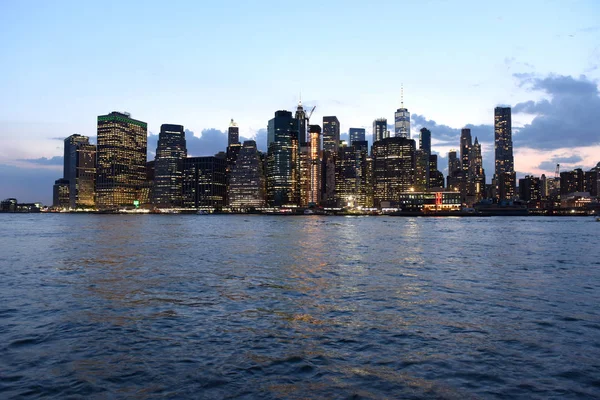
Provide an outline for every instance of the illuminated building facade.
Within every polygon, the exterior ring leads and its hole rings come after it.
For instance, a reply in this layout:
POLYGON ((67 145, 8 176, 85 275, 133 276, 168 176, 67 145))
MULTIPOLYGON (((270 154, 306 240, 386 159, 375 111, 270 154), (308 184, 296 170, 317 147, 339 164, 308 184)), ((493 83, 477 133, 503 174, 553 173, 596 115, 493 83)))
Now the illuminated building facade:
POLYGON ((561 198, 571 193, 580 192, 585 192, 585 181, 584 174, 583 170, 578 168, 571 171, 560 172, 560 192, 561 198))
POLYGON ((308 207, 310 200, 310 180, 311 162, 310 143, 305 143, 300 146, 298 162, 297 166, 298 170, 298 175, 299 205, 302 207, 308 207))
MULTIPOLYGON (((230 189, 230 184, 231 174, 234 167, 236 163, 237 158, 241 150, 242 145, 239 141, 239 128, 237 124, 232 118, 228 130, 228 145, 226 150, 227 168, 227 195, 229 195, 230 189)), ((228 205, 230 202, 228 199, 228 205)))
POLYGON ((329 152, 334 155, 337 154, 338 148, 340 144, 340 124, 338 118, 335 116, 323 116, 323 152, 329 152))
POLYGON ((354 142, 359 141, 361 142, 366 140, 366 132, 364 128, 349 128, 349 145, 352 145, 354 142))
POLYGON ((465 128, 461 129, 460 144, 460 158, 461 168, 458 177, 459 182, 458 186, 462 197, 463 203, 472 204, 473 186, 470 164, 471 164, 470 160, 472 144, 472 138, 470 129, 465 128))
POLYGON ((129 113, 111 112, 110 114, 99 116, 97 128, 97 164, 96 181, 97 207, 102 209, 111 208, 116 208, 120 206, 130 206, 139 201, 140 191, 146 183, 147 123, 131 118, 129 113))
POLYGON ((425 212, 448 211, 460 211, 462 202, 460 193, 456 192, 451 192, 438 191, 434 192, 404 192, 399 195, 399 202, 398 206, 404 211, 421 211, 425 212))
POLYGON ((309 179, 310 183, 309 192, 309 204, 320 205, 322 187, 321 182, 321 153, 322 155, 321 146, 321 127, 318 125, 309 125, 310 145, 310 166, 309 179))
POLYGON ((233 209, 244 210, 254 208, 260 208, 265 206, 265 185, 261 159, 255 141, 249 140, 243 143, 240 150, 233 168, 230 175, 228 196, 229 204, 233 209))
POLYGON ((380 118, 373 121, 373 125, 372 142, 374 143, 385 138, 389 137, 389 132, 387 128, 387 119, 383 118, 380 118))
POLYGON ((526 202, 531 202, 540 201, 542 198, 541 183, 540 178, 529 175, 519 180, 519 199, 526 202))
POLYGON ((423 150, 419 149, 415 151, 415 178, 414 191, 427 191, 429 188, 429 155, 423 150))
POLYGON ((183 125, 163 124, 160 130, 157 146, 154 167, 154 177, 152 195, 152 203, 157 206, 162 207, 181 207, 183 201, 182 196, 183 174, 183 161, 187 156, 186 142, 184 129, 183 125))
POLYGON ((183 206, 187 208, 221 208, 225 206, 226 198, 226 175, 227 161, 225 157, 207 156, 209 157, 189 157, 184 159, 183 166, 183 206))
POLYGON ((515 197, 516 187, 516 175, 514 169, 514 163, 512 137, 511 107, 496 107, 494 112, 495 142, 495 174, 494 178, 496 186, 496 196, 497 200, 512 199, 515 197))
POLYGON ((375 207, 383 207, 383 204, 393 206, 398 204, 400 193, 408 192, 411 187, 414 189, 415 166, 415 154, 416 146, 415 141, 404 137, 396 137, 383 139, 374 143, 372 147, 374 192, 373 194, 375 207))
POLYGON ((299 193, 299 173, 297 168, 299 152, 298 132, 294 129, 299 120, 292 118, 292 113, 288 111, 276 111, 274 118, 269 121, 268 128, 267 182, 267 201, 270 206, 297 205, 299 193))
POLYGON ((368 175, 369 171, 368 164, 369 160, 368 155, 368 143, 365 141, 354 141, 351 146, 344 146, 340 147, 336 163, 336 175, 335 179, 336 185, 336 194, 338 206, 352 208, 369 206, 368 195, 368 186, 369 182, 368 175))

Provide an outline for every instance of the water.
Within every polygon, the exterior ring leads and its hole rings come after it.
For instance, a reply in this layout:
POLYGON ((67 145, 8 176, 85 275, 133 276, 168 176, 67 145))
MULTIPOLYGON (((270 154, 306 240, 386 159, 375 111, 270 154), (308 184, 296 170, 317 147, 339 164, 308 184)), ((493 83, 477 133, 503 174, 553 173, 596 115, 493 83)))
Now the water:
POLYGON ((240 216, 4 215, 0 219, 0 398, 262 398, 368 398, 600 398, 600 256, 598 234, 600 225, 591 218, 445 218, 240 216))

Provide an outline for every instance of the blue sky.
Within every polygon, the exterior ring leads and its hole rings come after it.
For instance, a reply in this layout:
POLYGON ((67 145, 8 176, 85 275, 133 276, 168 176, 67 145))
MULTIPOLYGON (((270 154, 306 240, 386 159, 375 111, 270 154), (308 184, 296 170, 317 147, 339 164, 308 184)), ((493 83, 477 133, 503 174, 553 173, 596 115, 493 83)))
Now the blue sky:
POLYGON ((565 166, 590 168, 600 161, 600 126, 598 89, 600 52, 600 1, 506 1, 493 3, 477 1, 382 1, 375 4, 362 1, 245 2, 165 1, 6 1, 0 2, 0 89, 0 197, 21 196, 24 201, 51 202, 51 184, 60 177, 61 139, 73 133, 95 136, 96 116, 115 110, 130 111, 135 118, 149 122, 149 133, 156 134, 162 123, 182 123, 193 137, 195 155, 212 154, 224 141, 215 130, 224 131, 231 117, 237 120, 243 137, 259 136, 276 109, 294 109, 301 91, 304 104, 317 106, 311 122, 320 124, 323 115, 338 115, 344 133, 351 127, 366 127, 369 136, 373 119, 385 116, 390 123, 400 103, 400 86, 404 85, 404 103, 413 115, 413 127, 426 126, 432 130, 434 149, 444 156, 450 147, 458 148, 457 129, 470 124, 484 137, 484 160, 489 178, 493 172, 493 143, 489 140, 494 107, 499 104, 517 107, 513 117, 517 171, 540 174, 557 158, 575 161, 565 166), (560 140, 576 132, 580 136, 565 143, 560 140))

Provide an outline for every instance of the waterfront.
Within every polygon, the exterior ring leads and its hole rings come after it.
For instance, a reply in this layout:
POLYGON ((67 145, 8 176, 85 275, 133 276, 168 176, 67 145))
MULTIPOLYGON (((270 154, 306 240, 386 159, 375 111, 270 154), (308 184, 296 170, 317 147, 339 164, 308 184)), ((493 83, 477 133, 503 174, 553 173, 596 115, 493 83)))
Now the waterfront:
POLYGON ((424 398, 587 398, 600 396, 600 288, 599 225, 591 218, 512 217, 498 218, 429 218, 218 215, 105 215, 49 214, 3 215, 0 244, 0 397, 32 396, 116 398, 424 398))

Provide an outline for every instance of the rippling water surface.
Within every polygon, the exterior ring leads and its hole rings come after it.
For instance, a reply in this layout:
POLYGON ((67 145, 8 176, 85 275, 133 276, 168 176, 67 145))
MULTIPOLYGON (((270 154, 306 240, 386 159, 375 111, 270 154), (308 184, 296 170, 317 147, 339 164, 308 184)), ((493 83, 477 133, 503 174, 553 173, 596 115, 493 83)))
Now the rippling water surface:
POLYGON ((336 217, 53 215, 0 215, 0 397, 169 398, 550 398, 600 398, 600 224, 588 218, 442 218, 336 217))

